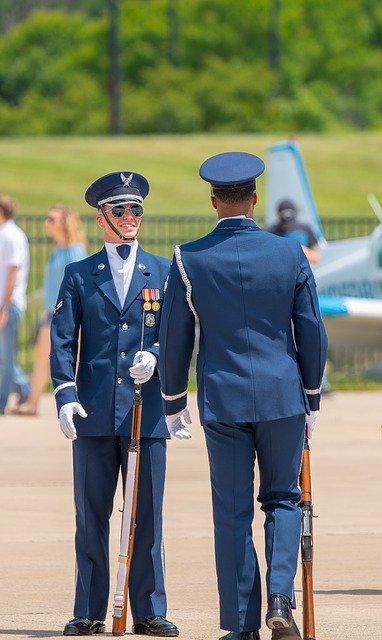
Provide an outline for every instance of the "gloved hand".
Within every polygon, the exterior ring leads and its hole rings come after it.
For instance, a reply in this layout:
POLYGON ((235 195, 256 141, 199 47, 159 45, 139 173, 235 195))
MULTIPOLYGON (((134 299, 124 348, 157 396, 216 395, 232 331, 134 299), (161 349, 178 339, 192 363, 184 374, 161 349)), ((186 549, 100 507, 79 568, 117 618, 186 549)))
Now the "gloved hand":
POLYGON ((307 438, 310 439, 312 438, 314 429, 316 425, 316 422, 319 412, 318 410, 314 411, 311 411, 310 414, 306 414, 305 417, 306 430, 307 438))
POLYGON ((73 421, 73 415, 78 413, 80 417, 84 418, 88 417, 86 412, 80 403, 76 402, 69 402, 62 406, 59 412, 59 417, 60 427, 62 431, 67 438, 71 440, 76 440, 77 436, 76 430, 73 421))
POLYGON ((134 355, 133 365, 129 369, 131 377, 134 378, 134 384, 142 384, 148 381, 152 376, 154 372, 157 362, 157 358, 152 353, 145 351, 139 351, 134 355))
POLYGON ((191 432, 186 425, 190 425, 192 421, 191 414, 187 405, 183 410, 175 414, 165 416, 166 423, 168 430, 170 434, 180 439, 190 439, 192 436, 191 432))

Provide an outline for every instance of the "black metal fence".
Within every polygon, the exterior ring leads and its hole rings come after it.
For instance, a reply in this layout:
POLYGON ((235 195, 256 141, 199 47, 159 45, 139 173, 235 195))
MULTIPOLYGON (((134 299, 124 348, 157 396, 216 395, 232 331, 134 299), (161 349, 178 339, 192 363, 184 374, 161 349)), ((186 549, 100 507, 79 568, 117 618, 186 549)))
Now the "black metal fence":
MULTIPOLYGON (((19 362, 27 371, 31 371, 33 356, 33 346, 35 339, 38 319, 42 309, 42 289, 45 266, 53 247, 52 243, 46 235, 44 226, 45 216, 41 215, 25 215, 19 214, 16 221, 24 230, 28 237, 30 245, 30 272, 28 288, 28 307, 21 324, 19 338, 19 362)), ((175 244, 179 244, 201 236, 210 231, 216 222, 213 216, 184 215, 180 216, 148 216, 145 220, 139 235, 140 243, 144 249, 156 254, 171 257, 175 244)), ((329 240, 369 235, 377 225, 377 219, 373 218, 334 218, 323 222, 325 237, 329 240)), ((86 234, 89 254, 96 251, 103 245, 102 232, 97 226, 93 216, 84 216, 82 220, 86 234)), ((349 373, 359 373, 359 362, 367 360, 367 354, 354 354, 354 359, 347 357, 343 361, 339 357, 335 357, 336 364, 335 369, 344 369, 349 373)), ((257 219, 258 224, 262 226, 262 220, 257 219)))

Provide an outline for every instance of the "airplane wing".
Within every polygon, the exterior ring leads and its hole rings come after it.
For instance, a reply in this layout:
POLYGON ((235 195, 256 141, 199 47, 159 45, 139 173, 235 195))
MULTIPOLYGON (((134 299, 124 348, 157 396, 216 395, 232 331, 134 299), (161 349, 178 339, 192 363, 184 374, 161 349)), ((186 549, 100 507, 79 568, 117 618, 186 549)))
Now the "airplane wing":
POLYGON ((319 295, 319 300, 320 308, 329 341, 329 347, 355 349, 361 347, 372 348, 381 345, 382 325, 382 300, 363 298, 341 297, 319 295))
POLYGON ((298 219, 307 224, 312 228, 318 240, 324 239, 324 232, 316 208, 308 177, 300 149, 296 141, 289 140, 269 147, 267 151, 266 196, 266 205, 265 222, 267 226, 277 222, 277 205, 281 200, 290 199, 298 206, 298 219))

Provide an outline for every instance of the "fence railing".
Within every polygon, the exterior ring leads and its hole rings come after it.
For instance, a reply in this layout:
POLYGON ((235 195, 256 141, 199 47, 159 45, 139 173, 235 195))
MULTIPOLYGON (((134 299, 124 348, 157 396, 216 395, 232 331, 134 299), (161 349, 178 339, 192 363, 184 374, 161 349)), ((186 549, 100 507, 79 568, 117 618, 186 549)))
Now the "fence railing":
MULTIPOLYGON (((43 215, 19 214, 16 221, 24 230, 28 237, 30 245, 30 271, 28 287, 28 308, 20 326, 19 341, 19 362, 27 371, 31 371, 33 356, 33 346, 35 341, 38 319, 42 309, 42 289, 45 266, 53 247, 51 240, 46 236, 43 215)), ((215 219, 213 215, 209 216, 186 215, 178 216, 148 216, 144 221, 139 237, 140 243, 144 249, 156 254, 171 257, 175 245, 197 238, 209 232, 214 227, 215 219)), ((369 235, 377 225, 376 217, 369 218, 336 218, 322 221, 326 239, 330 240, 369 235)), ((100 249, 103 243, 102 233, 96 224, 93 216, 84 216, 82 219, 88 243, 88 252, 92 253, 100 249)), ((367 353, 360 354, 353 351, 354 355, 353 359, 347 354, 346 358, 335 358, 336 370, 343 369, 350 373, 359 371, 359 363, 368 359, 367 353)), ((257 219, 258 224, 262 227, 262 219, 257 219)))

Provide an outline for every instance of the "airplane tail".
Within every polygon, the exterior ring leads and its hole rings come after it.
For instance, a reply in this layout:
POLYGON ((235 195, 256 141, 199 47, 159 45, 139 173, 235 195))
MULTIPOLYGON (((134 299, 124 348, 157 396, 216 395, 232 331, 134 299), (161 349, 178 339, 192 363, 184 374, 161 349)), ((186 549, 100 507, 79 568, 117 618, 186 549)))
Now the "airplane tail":
POLYGON ((268 148, 266 188, 266 205, 265 224, 268 226, 277 222, 277 206, 280 201, 286 199, 291 200, 297 205, 299 221, 310 225, 320 244, 325 243, 324 234, 320 219, 315 204, 309 181, 300 149, 296 141, 290 140, 273 145, 268 148))
POLYGON ((382 223, 382 207, 377 198, 373 193, 369 193, 367 197, 369 203, 380 223, 381 225, 382 223))

